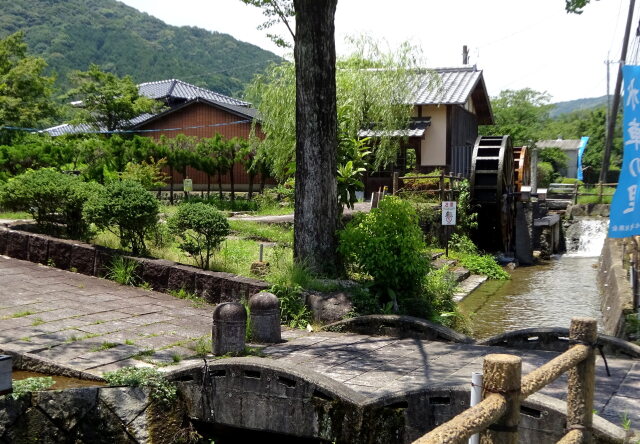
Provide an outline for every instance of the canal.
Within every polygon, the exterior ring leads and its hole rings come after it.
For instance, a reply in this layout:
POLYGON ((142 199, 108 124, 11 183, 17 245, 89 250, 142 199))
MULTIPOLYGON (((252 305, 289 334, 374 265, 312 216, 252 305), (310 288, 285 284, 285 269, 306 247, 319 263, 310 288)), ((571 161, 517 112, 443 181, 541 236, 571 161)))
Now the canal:
POLYGON ((581 316, 595 317, 600 322, 601 315, 600 306, 601 294, 597 284, 597 271, 599 255, 606 235, 607 219, 585 219, 572 227, 576 235, 567 234, 567 249, 570 253, 556 257, 544 264, 533 266, 516 268, 511 274, 511 279, 507 281, 488 281, 464 299, 460 304, 461 311, 470 317, 474 338, 484 338, 512 330, 535 327, 568 327, 572 317, 581 316))

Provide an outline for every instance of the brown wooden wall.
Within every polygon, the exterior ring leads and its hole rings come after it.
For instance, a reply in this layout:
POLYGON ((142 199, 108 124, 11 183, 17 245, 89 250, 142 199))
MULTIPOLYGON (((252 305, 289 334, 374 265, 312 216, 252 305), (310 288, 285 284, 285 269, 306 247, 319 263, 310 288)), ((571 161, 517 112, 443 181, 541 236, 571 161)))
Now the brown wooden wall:
MULTIPOLYGON (((141 133, 157 140, 163 135, 169 138, 173 138, 180 134, 202 138, 210 138, 219 133, 226 139, 237 137, 248 139, 251 132, 251 122, 217 126, 207 126, 223 123, 231 123, 248 119, 204 103, 194 103, 140 127, 143 130, 158 130, 176 128, 183 128, 177 131, 159 131, 151 133, 141 133)), ((236 185, 236 190, 242 190, 247 188, 249 180, 248 175, 241 164, 235 163, 234 168, 234 181, 236 185)), ((203 172, 190 167, 187 170, 187 176, 193 180, 194 189, 203 189, 207 183, 207 175, 203 172)), ((173 177, 174 184, 182 184, 183 177, 179 172, 174 172, 173 177)), ((227 190, 230 183, 229 174, 224 174, 222 178, 223 187, 227 190)), ((218 176, 211 176, 212 189, 217 189, 218 176)), ((261 178, 259 174, 254 178, 255 190, 260 183, 261 178)), ((265 137, 258 126, 257 131, 258 137, 265 137)), ((276 184, 273 179, 267 178, 266 184, 276 184)))

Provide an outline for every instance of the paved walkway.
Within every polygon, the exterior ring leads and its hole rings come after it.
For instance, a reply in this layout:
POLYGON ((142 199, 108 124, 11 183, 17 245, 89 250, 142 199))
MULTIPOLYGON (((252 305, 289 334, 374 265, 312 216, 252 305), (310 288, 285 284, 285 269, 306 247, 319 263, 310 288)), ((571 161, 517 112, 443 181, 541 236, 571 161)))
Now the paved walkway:
MULTIPOLYGON (((0 256, 0 350, 27 353, 53 361, 59 365, 96 374, 130 365, 145 366, 154 365, 173 370, 193 363, 197 348, 208 347, 211 325, 211 306, 193 306, 193 302, 179 299, 167 294, 121 286, 113 282, 0 256)), ((310 368, 343 383, 366 396, 376 397, 429 385, 455 385, 468 383, 471 372, 481 370, 483 356, 490 353, 505 353, 505 348, 323 332, 287 331, 283 333, 288 342, 267 347, 262 351, 267 357, 310 368)), ((597 358, 597 393, 594 407, 602 416, 619 425, 623 414, 627 412, 635 428, 640 422, 640 361, 609 358, 612 377, 606 377, 602 360, 597 358)), ((554 352, 516 351, 523 359, 523 375, 556 356, 554 352)), ((566 376, 541 392, 559 398, 566 397, 566 376)))

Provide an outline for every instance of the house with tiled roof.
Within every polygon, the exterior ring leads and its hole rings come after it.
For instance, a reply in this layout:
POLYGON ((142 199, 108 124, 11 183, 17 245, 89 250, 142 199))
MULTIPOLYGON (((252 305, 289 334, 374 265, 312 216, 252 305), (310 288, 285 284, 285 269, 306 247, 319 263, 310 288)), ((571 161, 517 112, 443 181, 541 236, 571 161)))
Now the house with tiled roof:
MULTIPOLYGON (((228 140, 234 137, 249 138, 253 122, 256 118, 256 111, 250 103, 175 79, 138 84, 139 94, 162 102, 165 106, 163 110, 156 114, 144 114, 132 119, 127 126, 127 131, 157 139, 163 136, 172 138, 180 134, 202 138, 213 137, 218 133, 228 140)), ((56 136, 66 134, 100 132, 104 130, 84 124, 78 125, 64 124, 44 130, 50 134, 56 136)), ((234 179, 237 191, 248 188, 249 178, 241 164, 235 164, 234 169, 234 179)), ((187 168, 187 176, 192 179, 195 189, 203 188, 208 181, 206 174, 192 168, 187 168)), ((182 184, 183 176, 174 171, 173 180, 174 184, 182 184)), ((222 185, 230 183, 228 174, 222 177, 222 185)), ((258 123, 256 133, 261 136, 260 128, 258 123)), ((255 181, 260 181, 259 176, 255 181)))
MULTIPOLYGON (((412 150, 415 154, 415 170, 426 173, 439 169, 468 177, 470 173, 472 155, 479 125, 492 125, 494 120, 489 99, 482 72, 472 65, 456 68, 436 68, 423 73, 416 73, 413 91, 407 101, 413 106, 412 118, 409 129, 398 131, 398 136, 406 137, 407 141, 394 168, 402 174, 407 172, 407 150, 412 150)), ((391 185, 391 171, 379 171, 369 175, 367 179, 367 194, 382 187, 391 185)), ((375 131, 360 131, 360 137, 375 137, 375 131)))

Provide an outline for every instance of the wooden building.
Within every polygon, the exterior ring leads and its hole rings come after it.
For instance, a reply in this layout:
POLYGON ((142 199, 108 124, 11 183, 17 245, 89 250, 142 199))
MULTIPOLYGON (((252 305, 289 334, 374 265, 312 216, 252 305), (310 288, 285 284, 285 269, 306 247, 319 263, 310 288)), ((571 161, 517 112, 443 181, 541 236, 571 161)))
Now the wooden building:
MULTIPOLYGON (((477 137, 479 125, 492 125, 494 121, 489 99, 483 77, 483 73, 474 66, 466 66, 458 68, 442 68, 433 70, 429 73, 417 74, 416 86, 408 102, 413 106, 412 120, 409 129, 398 131, 398 137, 403 137, 406 141, 399 155, 397 163, 389 170, 369 173, 366 182, 366 195, 384 186, 391 187, 391 176, 394 169, 404 175, 408 170, 406 162, 408 149, 415 152, 415 171, 427 173, 437 169, 469 177, 473 148, 477 137)), ((375 137, 375 131, 360 131, 360 137, 375 137)))
MULTIPOLYGON (((165 110, 157 114, 144 114, 132 120, 128 131, 132 131, 136 134, 158 139, 162 136, 172 138, 180 134, 202 138, 212 137, 219 133, 227 140, 236 137, 249 138, 253 122, 256 118, 256 110, 247 102, 227 96, 175 79, 138 84, 139 94, 160 101, 166 106, 165 110)), ((72 133, 91 132, 96 130, 88 125, 75 125, 65 124, 45 130, 53 136, 72 133)), ((236 192, 248 189, 249 178, 243 166, 237 162, 234 166, 234 179, 236 192)), ((189 167, 186 175, 193 180, 194 189, 205 189, 208 181, 205 173, 189 167)), ((180 173, 174 171, 173 182, 179 187, 184 179, 180 173)), ((223 188, 228 188, 230 182, 228 173, 222 176, 223 188)), ((261 182, 259 174, 253 181, 257 184, 261 182)), ((259 137, 263 137, 258 125, 256 130, 259 137)), ((211 177, 211 183, 217 183, 217 177, 211 177)), ((272 179, 267 179, 267 183, 274 183, 272 179)))

